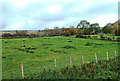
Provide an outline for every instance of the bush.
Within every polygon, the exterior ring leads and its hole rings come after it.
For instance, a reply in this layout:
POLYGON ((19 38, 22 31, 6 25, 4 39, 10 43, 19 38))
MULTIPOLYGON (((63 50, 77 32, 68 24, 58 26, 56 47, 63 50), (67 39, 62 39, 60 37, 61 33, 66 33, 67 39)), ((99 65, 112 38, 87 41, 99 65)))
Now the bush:
POLYGON ((117 41, 120 41, 120 38, 118 36, 117 41))
POLYGON ((6 33, 2 34, 2 38, 29 38, 27 37, 32 38, 39 37, 39 35, 37 34, 29 34, 24 31, 18 31, 20 32, 12 33, 6 33))
POLYGON ((20 36, 26 36, 26 32, 24 31, 20 31, 15 33, 17 34, 15 35, 20 36))
POLYGON ((3 35, 2 33, 2 38, 11 38, 13 35, 9 33, 4 33, 3 35))
POLYGON ((64 36, 66 36, 75 35, 76 31, 74 29, 70 28, 64 28, 62 34, 64 36))
POLYGON ((88 38, 91 38, 90 34, 89 36, 88 34, 88 38))

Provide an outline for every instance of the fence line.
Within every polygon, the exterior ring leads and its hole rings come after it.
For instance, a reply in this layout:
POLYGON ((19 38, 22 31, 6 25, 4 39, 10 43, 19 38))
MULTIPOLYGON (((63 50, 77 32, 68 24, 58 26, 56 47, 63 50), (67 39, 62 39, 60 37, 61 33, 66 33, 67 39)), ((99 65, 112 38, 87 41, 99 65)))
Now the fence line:
MULTIPOLYGON (((22 79, 24 79, 25 75, 24 77, 23 65, 23 62, 21 66, 22 70, 22 79)), ((86 64, 84 62, 84 56, 82 54, 82 64, 86 64)), ((56 70, 56 57, 54 60, 55 68, 55 72, 56 70)), ((95 52, 95 55, 96 63, 98 63, 97 56, 95 52)), ((70 65, 72 68, 72 63, 71 56, 70 57, 70 65)), ((107 60, 109 60, 108 53, 107 51, 107 60)), ((117 56, 116 51, 115 49, 115 58, 117 56)))
POLYGON ((84 58, 82 54, 82 62, 84 65, 84 58))
POLYGON ((24 79, 24 75, 23 66, 23 62, 22 64, 22 79, 24 79))
POLYGON ((54 59, 55 65, 55 72, 56 70, 56 58, 54 59))
POLYGON ((97 58, 97 56, 95 52, 96 63, 98 63, 97 58))
POLYGON ((107 51, 107 60, 109 60, 108 53, 107 51))
POLYGON ((115 58, 117 56, 116 53, 116 49, 115 52, 115 58))

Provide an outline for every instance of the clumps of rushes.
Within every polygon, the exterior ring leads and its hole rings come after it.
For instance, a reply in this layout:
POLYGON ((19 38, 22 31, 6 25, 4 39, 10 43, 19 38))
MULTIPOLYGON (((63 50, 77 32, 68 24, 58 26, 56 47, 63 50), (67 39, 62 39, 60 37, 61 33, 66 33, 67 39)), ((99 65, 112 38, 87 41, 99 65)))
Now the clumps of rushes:
POLYGON ((69 38, 68 40, 67 38, 68 42, 72 42, 69 38))
POLYGON ((40 55, 36 55, 36 57, 42 57, 40 55))
POLYGON ((34 51, 29 51, 29 53, 34 53, 34 51))
POLYGON ((24 49, 38 49, 35 47, 27 47, 24 49))
POLYGON ((7 43, 9 42, 4 42, 7 43))
POLYGON ((95 45, 93 46, 98 45, 103 45, 103 44, 91 43, 87 42, 89 43, 87 43, 83 46, 90 46, 95 45))
POLYGON ((83 46, 90 46, 94 44, 95 43, 87 43, 83 46))
POLYGON ((27 40, 22 40, 24 42, 27 40))
POLYGON ((50 47, 43 47, 43 49, 48 49, 50 47))
POLYGON ((61 48, 69 49, 74 48, 75 50, 75 47, 73 46, 67 45, 69 46, 65 46, 61 48))
POLYGON ((63 51, 58 51, 60 50, 56 51, 54 49, 50 49, 51 52, 58 53, 62 53, 67 54, 67 53, 63 51))
POLYGON ((67 42, 73 42, 71 40, 67 42))
POLYGON ((6 58, 6 56, 2 56, 2 58, 6 58))
POLYGON ((29 53, 34 53, 33 49, 34 50, 38 48, 34 47, 26 47, 26 45, 24 45, 20 48, 15 48, 13 49, 17 49, 24 52, 29 53))
POLYGON ((26 47, 26 45, 23 45, 23 47, 26 47))

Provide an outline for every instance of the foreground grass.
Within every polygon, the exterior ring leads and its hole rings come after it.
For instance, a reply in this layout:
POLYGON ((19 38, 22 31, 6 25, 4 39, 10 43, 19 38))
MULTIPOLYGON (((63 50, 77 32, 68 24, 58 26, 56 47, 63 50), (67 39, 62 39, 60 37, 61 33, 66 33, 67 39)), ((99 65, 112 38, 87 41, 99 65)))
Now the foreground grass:
POLYGON ((26 75, 25 79, 115 79, 119 80, 120 78, 118 72, 118 71, 120 64, 118 60, 120 57, 116 57, 118 58, 111 59, 108 61, 106 60, 98 61, 98 63, 90 62, 90 63, 79 66, 76 66, 74 63, 72 67, 69 66, 69 65, 65 67, 60 69, 61 70, 55 71, 57 70, 52 71, 51 69, 45 69, 45 67, 43 71, 39 71, 30 75, 28 75, 30 74, 26 75))
POLYGON ((37 71, 41 71, 44 69, 42 68, 50 69, 48 68, 53 68, 52 72, 54 69, 54 58, 56 58, 57 64, 56 62, 57 66, 56 70, 58 70, 67 65, 69 65, 70 62, 69 61, 71 55, 72 59, 72 63, 79 66, 82 62, 82 55, 84 55, 84 59, 85 63, 88 63, 92 61, 95 62, 95 53, 97 54, 98 60, 105 60, 106 58, 106 52, 108 52, 110 58, 114 58, 115 56, 115 49, 117 54, 118 54, 118 46, 120 43, 115 41, 110 41, 98 40, 90 39, 74 38, 64 37, 58 36, 60 37, 50 37, 34 38, 30 38, 6 39, 2 39, 2 71, 3 73, 2 78, 5 79, 15 78, 20 79, 21 77, 21 63, 23 63, 24 67, 24 71, 25 75, 27 74, 31 75, 32 73, 36 73, 37 71))

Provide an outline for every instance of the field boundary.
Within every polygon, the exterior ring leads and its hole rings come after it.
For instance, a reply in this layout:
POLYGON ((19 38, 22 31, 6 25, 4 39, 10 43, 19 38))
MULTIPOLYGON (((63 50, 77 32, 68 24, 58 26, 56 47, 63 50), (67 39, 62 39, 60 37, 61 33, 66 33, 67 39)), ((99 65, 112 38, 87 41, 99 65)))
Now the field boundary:
MULTIPOLYGON (((22 62, 21 68, 23 68, 21 70, 22 74, 21 72, 22 78, 23 80, 25 76, 24 74, 23 65, 23 64, 22 62)), ((54 71, 56 72, 57 65, 56 61, 56 57, 54 60, 54 71)), ((84 58, 83 54, 82 57, 82 64, 80 65, 82 65, 86 64, 84 58)), ((72 63, 72 59, 70 55, 70 64, 69 65, 72 69, 73 64, 72 63)), ((110 57, 108 52, 105 54, 107 54, 106 57, 107 55, 106 60, 109 61, 110 59, 110 57)), ((95 52, 95 55, 96 63, 98 63, 97 56, 95 52)), ((116 54, 116 49, 115 51, 115 57, 119 56, 116 54)), ((45 68, 44 67, 44 69, 45 69, 45 68)))

